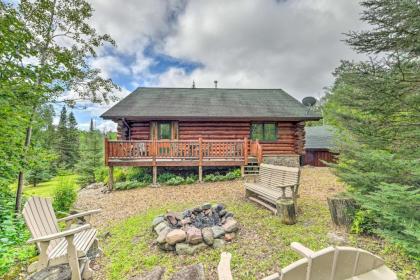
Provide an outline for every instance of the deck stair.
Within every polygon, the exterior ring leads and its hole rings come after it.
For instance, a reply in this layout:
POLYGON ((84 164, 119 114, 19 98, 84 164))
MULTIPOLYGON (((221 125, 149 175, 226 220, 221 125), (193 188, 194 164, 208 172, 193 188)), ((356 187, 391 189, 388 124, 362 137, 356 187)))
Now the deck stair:
POLYGON ((259 166, 258 161, 256 157, 248 157, 248 163, 245 167, 244 165, 244 175, 258 175, 259 173, 259 166))

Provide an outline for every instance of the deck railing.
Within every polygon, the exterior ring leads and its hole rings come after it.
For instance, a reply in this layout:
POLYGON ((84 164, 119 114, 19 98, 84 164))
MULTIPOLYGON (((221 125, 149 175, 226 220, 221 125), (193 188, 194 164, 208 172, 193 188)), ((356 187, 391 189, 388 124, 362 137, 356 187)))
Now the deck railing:
POLYGON ((105 139, 105 162, 108 166, 108 161, 124 161, 147 160, 155 161, 158 160, 196 160, 200 161, 207 160, 242 160, 246 166, 248 159, 248 155, 259 157, 261 153, 261 146, 256 142, 249 142, 247 138, 236 140, 208 140, 199 138, 198 140, 111 140, 105 139))

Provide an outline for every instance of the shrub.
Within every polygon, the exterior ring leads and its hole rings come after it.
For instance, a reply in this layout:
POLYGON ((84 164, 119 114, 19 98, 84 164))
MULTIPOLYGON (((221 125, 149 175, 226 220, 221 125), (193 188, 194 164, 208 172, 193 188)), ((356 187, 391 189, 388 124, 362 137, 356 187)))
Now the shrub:
POLYGON ((355 213, 354 218, 352 224, 351 231, 352 233, 361 234, 361 233, 370 234, 374 233, 374 229, 377 225, 374 221, 374 219, 372 211, 368 210, 360 210, 355 213))
POLYGON ((23 218, 15 215, 14 210, 15 200, 14 196, 5 190, 2 190, 0 185, 0 277, 8 272, 12 267, 17 270, 17 274, 20 273, 20 264, 25 264, 31 258, 36 255, 35 246, 27 244, 26 243, 30 236, 30 235, 26 228, 23 218))
POLYGON ((104 166, 104 167, 99 168, 95 170, 94 175, 95 173, 95 178, 96 182, 100 182, 107 183, 108 179, 108 168, 104 166))
POLYGON ((195 183, 198 179, 198 176, 194 175, 192 175, 188 176, 185 180, 185 184, 191 184, 195 183))
POLYGON ((236 169, 234 170, 229 172, 224 176, 228 179, 226 180, 234 180, 241 177, 242 176, 241 171, 240 169, 236 169))
POLYGON ((165 182, 168 185, 180 185, 184 183, 185 183, 185 181, 183 177, 179 176, 176 176, 172 178, 165 182))
POLYGON ((68 212, 75 202, 77 198, 77 192, 74 186, 74 182, 73 182, 69 180, 61 180, 59 187, 58 185, 54 191, 53 200, 53 208, 57 211, 68 212))
POLYGON ((164 173, 163 173, 159 175, 158 176, 157 181, 160 183, 165 183, 171 179, 175 178, 176 177, 180 177, 172 173, 166 172, 164 173))
POLYGON ((115 168, 114 171, 114 175, 113 173, 114 179, 114 181, 117 182, 121 182, 126 181, 126 173, 124 169, 122 168, 115 168))
POLYGON ((148 185, 148 184, 144 182, 132 181, 127 181, 123 182, 117 182, 115 185, 115 189, 118 190, 126 190, 131 189, 144 187, 148 185))
POLYGON ((152 178, 151 174, 149 174, 145 168, 137 167, 126 168, 126 180, 129 181, 135 181, 142 182, 150 184, 152 182, 152 178))

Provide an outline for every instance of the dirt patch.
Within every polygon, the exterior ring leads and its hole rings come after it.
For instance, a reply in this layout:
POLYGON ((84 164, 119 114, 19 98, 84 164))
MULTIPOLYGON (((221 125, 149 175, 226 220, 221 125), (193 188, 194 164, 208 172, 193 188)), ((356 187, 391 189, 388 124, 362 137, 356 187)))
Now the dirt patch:
MULTIPOLYGON (((86 190, 82 190, 79 195, 76 207, 83 209, 102 209, 101 213, 92 219, 92 224, 99 229, 103 229, 117 221, 143 212, 150 208, 159 207, 166 204, 170 204, 176 201, 183 201, 187 200, 189 203, 198 205, 210 201, 217 201, 228 198, 231 200, 241 200, 244 196, 244 185, 242 180, 223 182, 195 184, 191 185, 173 186, 149 187, 124 191, 115 191, 109 194, 102 194, 99 189, 86 190)), ((309 167, 303 167, 301 174, 300 193, 302 197, 310 197, 324 200, 331 194, 343 191, 343 186, 331 172, 329 168, 309 167)))

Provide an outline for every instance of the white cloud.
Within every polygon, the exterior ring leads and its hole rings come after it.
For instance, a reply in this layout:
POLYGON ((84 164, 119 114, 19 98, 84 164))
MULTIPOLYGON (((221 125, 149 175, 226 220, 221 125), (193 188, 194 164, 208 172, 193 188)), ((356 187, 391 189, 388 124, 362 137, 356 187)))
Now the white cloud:
POLYGON ((129 75, 130 71, 128 67, 121 62, 118 57, 109 55, 99 57, 95 58, 92 62, 92 67, 101 69, 101 73, 102 77, 106 79, 111 78, 113 74, 120 74, 129 75))

